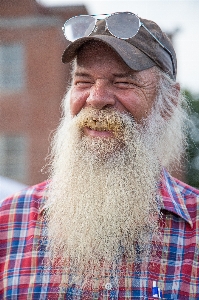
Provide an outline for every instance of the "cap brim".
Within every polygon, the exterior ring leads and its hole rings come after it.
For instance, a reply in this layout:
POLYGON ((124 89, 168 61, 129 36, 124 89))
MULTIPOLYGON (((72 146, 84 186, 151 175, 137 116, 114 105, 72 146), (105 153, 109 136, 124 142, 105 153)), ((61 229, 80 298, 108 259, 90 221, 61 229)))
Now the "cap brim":
POLYGON ((92 40, 97 41, 101 41, 103 42, 112 48, 123 60, 131 69, 138 71, 144 70, 152 67, 156 65, 156 63, 148 56, 140 50, 131 44, 124 40, 117 38, 113 36, 105 35, 92 35, 94 36, 84 37, 79 39, 71 43, 65 50, 62 56, 62 62, 64 63, 68 63, 74 59, 77 54, 78 49, 85 43, 92 40))

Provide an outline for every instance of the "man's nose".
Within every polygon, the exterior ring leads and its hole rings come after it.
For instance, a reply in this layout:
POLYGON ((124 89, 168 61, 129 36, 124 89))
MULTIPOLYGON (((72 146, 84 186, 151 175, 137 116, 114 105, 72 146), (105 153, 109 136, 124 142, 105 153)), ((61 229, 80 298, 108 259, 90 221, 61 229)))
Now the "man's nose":
POLYGON ((115 104, 115 97, 110 85, 108 81, 103 79, 99 79, 91 87, 89 95, 87 99, 87 104, 95 108, 100 109, 110 106, 114 106, 115 104))

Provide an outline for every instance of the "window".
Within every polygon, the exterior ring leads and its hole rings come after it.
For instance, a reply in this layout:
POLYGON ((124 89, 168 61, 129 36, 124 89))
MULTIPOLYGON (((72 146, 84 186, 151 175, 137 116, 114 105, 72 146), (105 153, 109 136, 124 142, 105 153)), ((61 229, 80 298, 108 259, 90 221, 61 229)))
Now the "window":
POLYGON ((25 82, 24 53, 24 49, 23 45, 15 43, 16 44, 8 44, 0 45, 0 92, 14 92, 19 91, 24 88, 25 82))
POLYGON ((0 175, 14 179, 18 181, 24 182, 27 174, 26 170, 27 166, 26 160, 27 150, 27 144, 26 139, 24 136, 0 135, 0 175))

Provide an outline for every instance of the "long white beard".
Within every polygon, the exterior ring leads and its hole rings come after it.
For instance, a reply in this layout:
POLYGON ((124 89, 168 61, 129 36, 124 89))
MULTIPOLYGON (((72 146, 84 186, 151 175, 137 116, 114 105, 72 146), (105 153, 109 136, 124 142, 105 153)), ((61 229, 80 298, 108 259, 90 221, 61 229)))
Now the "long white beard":
POLYGON ((141 257, 147 257, 151 249, 152 236, 157 238, 160 234, 158 228, 159 211, 156 196, 157 183, 160 173, 159 161, 154 154, 152 137, 147 137, 146 130, 136 124, 129 115, 116 113, 108 110, 106 114, 115 115, 118 130, 114 132, 115 138, 107 139, 92 138, 82 135, 81 127, 91 115, 99 116, 100 112, 85 109, 77 117, 64 119, 54 140, 54 156, 52 164, 51 182, 49 187, 47 204, 48 210, 46 217, 48 228, 47 236, 49 243, 48 249, 51 263, 56 270, 60 269, 65 275, 64 284, 74 283, 84 284, 90 282, 96 277, 116 276, 121 271, 123 262, 129 268, 141 257))

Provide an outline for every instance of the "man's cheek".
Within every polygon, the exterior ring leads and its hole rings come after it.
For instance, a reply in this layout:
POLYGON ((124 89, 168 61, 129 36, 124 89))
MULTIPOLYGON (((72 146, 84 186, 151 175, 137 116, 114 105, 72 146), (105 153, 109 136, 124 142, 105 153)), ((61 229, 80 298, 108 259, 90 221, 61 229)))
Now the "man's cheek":
POLYGON ((88 97, 88 93, 83 92, 78 90, 77 88, 73 88, 71 91, 70 102, 70 111, 72 116, 74 116, 78 114, 85 106, 86 108, 86 101, 88 97))

